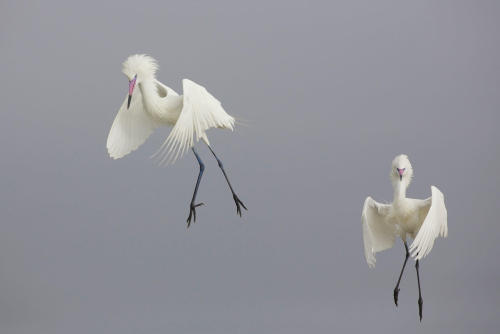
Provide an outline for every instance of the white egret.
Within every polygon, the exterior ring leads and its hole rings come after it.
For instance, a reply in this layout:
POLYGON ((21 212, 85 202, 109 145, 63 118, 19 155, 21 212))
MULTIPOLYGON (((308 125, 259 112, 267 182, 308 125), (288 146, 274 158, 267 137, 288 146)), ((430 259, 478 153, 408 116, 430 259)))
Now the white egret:
POLYGON ((203 87, 187 79, 183 79, 183 95, 179 95, 173 90, 156 79, 157 63, 153 58, 146 55, 132 55, 124 61, 122 71, 129 80, 128 94, 119 110, 110 130, 107 141, 107 147, 110 157, 114 159, 122 158, 142 145, 156 128, 162 126, 173 126, 172 130, 164 143, 155 155, 159 157, 161 163, 168 162, 172 163, 191 148, 199 164, 199 173, 191 201, 187 224, 189 228, 192 218, 196 221, 196 208, 204 203, 195 203, 197 193, 204 169, 204 165, 194 147, 195 143, 201 139, 205 142, 217 161, 229 186, 236 205, 237 212, 241 217, 241 207, 246 208, 234 191, 221 162, 210 145, 206 132, 210 128, 219 128, 233 130, 235 120, 232 116, 228 115, 222 107, 220 102, 203 87))
POLYGON ((431 192, 432 196, 424 200, 407 198, 406 191, 411 181, 413 174, 412 165, 406 155, 399 155, 393 160, 390 175, 394 191, 394 198, 392 204, 382 204, 375 201, 370 197, 366 198, 362 213, 362 225, 365 256, 369 267, 375 267, 375 253, 390 248, 394 245, 396 236, 400 237, 403 241, 406 252, 406 256, 394 292, 394 303, 398 305, 399 286, 405 266, 410 255, 415 258, 419 295, 418 303, 419 307, 419 316, 421 322, 423 301, 420 287, 419 266, 419 260, 426 256, 432 249, 435 239, 439 236, 446 237, 448 232, 447 223, 447 212, 444 201, 444 196, 437 187, 431 185, 431 192), (409 248, 406 241, 407 235, 414 239, 409 248))

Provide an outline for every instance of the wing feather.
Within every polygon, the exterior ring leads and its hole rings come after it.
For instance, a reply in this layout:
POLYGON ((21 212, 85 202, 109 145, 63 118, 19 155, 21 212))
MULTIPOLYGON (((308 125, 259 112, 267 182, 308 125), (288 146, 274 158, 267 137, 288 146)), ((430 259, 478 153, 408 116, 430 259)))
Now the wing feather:
POLYGON ((107 138, 107 149, 111 158, 118 159, 137 149, 144 142, 159 125, 146 111, 143 105, 140 89, 134 91, 129 110, 127 104, 128 95, 127 95, 114 120, 107 138))
POLYGON ((447 237, 448 232, 447 221, 447 212, 444 201, 444 196, 440 190, 435 186, 431 186, 431 190, 432 194, 431 201, 425 201, 420 210, 428 210, 427 214, 415 238, 410 247, 411 256, 418 260, 419 260, 426 256, 432 250, 435 240, 438 236, 447 237))
POLYGON ((198 141, 202 139, 209 145, 208 137, 206 135, 207 130, 215 127, 233 130, 234 124, 234 118, 226 113, 222 107, 220 102, 206 90, 203 86, 199 85, 188 79, 183 79, 183 107, 179 117, 171 132, 162 146, 162 152, 158 152, 162 157, 160 163, 173 163, 179 158, 198 141))
POLYGON ((370 267, 374 267, 376 262, 375 253, 393 247, 397 233, 397 229, 395 225, 388 222, 387 216, 388 216, 390 206, 386 204, 382 204, 375 201, 370 197, 367 197, 365 201, 362 213, 362 221, 363 237, 365 256, 367 262, 370 267))

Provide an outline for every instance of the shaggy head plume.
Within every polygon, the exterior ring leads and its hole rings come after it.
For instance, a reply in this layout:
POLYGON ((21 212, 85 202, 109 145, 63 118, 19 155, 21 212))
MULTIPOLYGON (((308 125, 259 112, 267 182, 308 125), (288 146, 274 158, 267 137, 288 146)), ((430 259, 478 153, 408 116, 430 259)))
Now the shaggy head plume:
POLYGON ((399 154, 401 155, 396 156, 392 162, 392 166, 390 175, 393 181, 404 181, 408 186, 412 180, 413 174, 413 169, 407 155, 403 154, 399 154))
POLYGON ((147 77, 154 77, 158 67, 157 63, 155 59, 149 56, 142 54, 130 55, 123 63, 122 66, 122 72, 127 76, 129 80, 133 79, 136 74, 137 76, 137 80, 141 80, 147 77))

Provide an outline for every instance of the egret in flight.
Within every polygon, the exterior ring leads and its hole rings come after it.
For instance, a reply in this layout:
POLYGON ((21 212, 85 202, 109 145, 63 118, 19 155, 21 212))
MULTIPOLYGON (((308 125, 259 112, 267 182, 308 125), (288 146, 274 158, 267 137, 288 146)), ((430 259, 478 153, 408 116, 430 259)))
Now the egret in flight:
POLYGON ((394 292, 394 303, 398 305, 399 286, 407 260, 410 255, 415 258, 419 295, 418 303, 420 322, 422 318, 422 311, 423 301, 421 292, 419 272, 419 260, 426 256, 432 249, 435 239, 439 236, 446 237, 448 232, 447 223, 447 213, 442 192, 436 186, 431 186, 431 197, 423 200, 406 198, 406 190, 410 183, 413 175, 413 169, 407 155, 399 155, 393 160, 390 175, 394 191, 394 198, 392 204, 382 204, 375 201, 370 197, 366 198, 362 213, 362 224, 364 248, 366 260, 370 268, 375 266, 375 253, 393 247, 397 235, 402 239, 406 252, 405 259, 394 292), (412 245, 408 247, 406 236, 413 238, 412 245))
POLYGON ((157 62, 152 57, 145 55, 132 55, 124 61, 122 71, 127 77, 129 81, 128 93, 112 125, 107 140, 107 149, 111 158, 116 159, 122 158, 142 145, 155 129, 161 126, 173 126, 169 135, 155 156, 159 157, 161 163, 172 163, 184 154, 187 150, 191 149, 199 164, 199 172, 189 209, 189 215, 187 219, 187 227, 189 227, 192 219, 196 222, 196 208, 204 204, 196 202, 196 197, 205 166, 194 147, 195 143, 201 139, 208 147, 215 158, 226 180, 236 205, 237 214, 241 215, 241 207, 247 209, 235 193, 221 161, 215 153, 209 142, 206 131, 211 128, 217 128, 233 130, 235 119, 226 113, 220 102, 203 87, 188 79, 183 79, 183 95, 178 95, 175 91, 158 81, 155 76, 158 68, 157 62))

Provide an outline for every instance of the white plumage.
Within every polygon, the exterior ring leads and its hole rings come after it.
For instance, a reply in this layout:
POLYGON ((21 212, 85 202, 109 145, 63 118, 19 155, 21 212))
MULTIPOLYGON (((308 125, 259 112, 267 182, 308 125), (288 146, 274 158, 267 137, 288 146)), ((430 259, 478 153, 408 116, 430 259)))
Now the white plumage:
POLYGON ((214 127, 233 130, 234 124, 234 118, 227 114, 218 100, 214 97, 203 87, 188 79, 183 80, 183 95, 179 96, 175 91, 156 80, 155 76, 158 66, 154 59, 145 55, 132 55, 124 62, 122 71, 129 79, 130 106, 127 108, 128 97, 126 97, 113 123, 107 139, 107 147, 109 155, 115 159, 125 156, 142 145, 155 129, 160 126, 173 126, 172 131, 156 155, 160 157, 161 162, 173 162, 182 155, 200 139, 205 141, 209 146, 209 141, 205 131, 214 127))
POLYGON ((195 202, 198 190, 205 166, 201 158, 193 147, 200 139, 204 141, 216 160, 226 180, 236 206, 236 213, 241 216, 241 207, 247 209, 243 203, 236 194, 230 182, 221 160, 217 156, 209 142, 206 131, 211 128, 233 129, 235 121, 233 117, 227 114, 222 107, 220 102, 203 87, 188 79, 182 79, 183 95, 179 96, 175 91, 158 81, 155 77, 158 66, 154 58, 144 55, 132 55, 125 60, 122 70, 129 80, 129 92, 117 114, 111 127, 107 140, 107 149, 111 158, 116 159, 122 158, 142 145, 155 129, 161 126, 173 126, 172 130, 161 147, 155 155, 159 157, 160 163, 169 162, 173 163, 190 148, 197 159, 200 169, 191 201, 187 224, 189 228, 192 219, 196 220, 196 208, 204 204, 195 202))
POLYGON ((126 97, 118 113, 115 118, 109 133, 107 141, 107 147, 109 155, 114 159, 122 158, 124 156, 137 149, 153 132, 159 125, 147 111, 143 108, 142 95, 140 90, 136 90, 134 98, 131 101, 130 107, 127 111, 127 99, 126 97))
POLYGON ((413 174, 413 169, 407 155, 398 155, 393 161, 390 175, 394 191, 394 198, 392 204, 382 204, 377 202, 370 197, 366 198, 362 213, 362 226, 365 257, 369 267, 375 267, 375 253, 392 247, 398 235, 403 241, 406 252, 405 259, 394 292, 394 303, 398 306, 399 287, 407 261, 410 255, 416 259, 415 265, 417 277, 419 295, 418 304, 420 321, 422 320, 423 302, 421 291, 419 268, 419 260, 428 255, 434 244, 435 239, 439 236, 446 237, 448 232, 447 225, 447 213, 444 202, 444 196, 437 187, 431 186, 431 197, 423 200, 407 198, 406 191, 411 181, 413 174), (409 248, 406 241, 407 235, 414 239, 409 248))
POLYGON ((408 198, 406 196, 406 190, 410 183, 413 175, 413 170, 407 155, 399 155, 392 161, 391 178, 394 190, 394 201, 390 204, 380 204, 368 196, 365 201, 362 213, 362 219, 363 237, 366 261, 370 267, 375 267, 375 253, 393 247, 396 235, 406 242, 406 237, 410 236, 414 239, 410 247, 411 256, 418 260, 426 256, 432 249, 435 240, 438 236, 447 237, 447 213, 444 202, 444 196, 437 187, 431 185, 431 192, 432 196, 424 200, 408 198))

